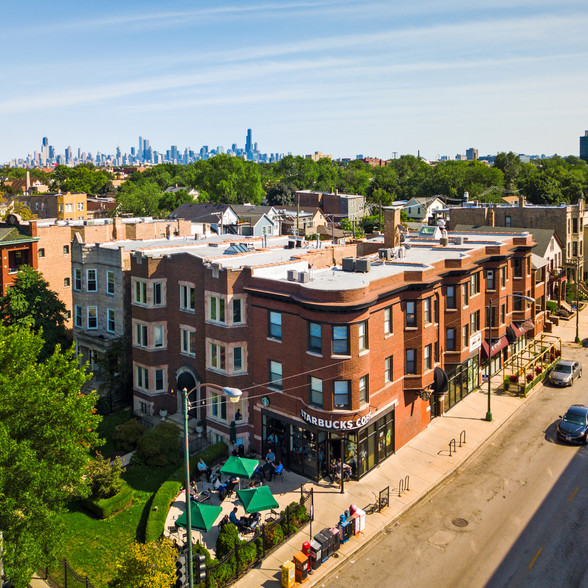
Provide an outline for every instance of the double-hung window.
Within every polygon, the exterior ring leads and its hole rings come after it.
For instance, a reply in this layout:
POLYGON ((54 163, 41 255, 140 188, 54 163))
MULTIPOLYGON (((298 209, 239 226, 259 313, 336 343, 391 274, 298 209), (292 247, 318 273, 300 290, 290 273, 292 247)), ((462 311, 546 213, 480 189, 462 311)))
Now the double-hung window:
POLYGON ((134 294, 133 292, 134 298, 134 302, 138 304, 147 305, 147 286, 146 282, 138 280, 135 283, 134 294))
POLYGON ((312 376, 311 375, 309 385, 309 403, 314 406, 319 408, 323 408, 323 380, 312 376))
POLYGON ((427 370, 431 370, 433 366, 432 365, 432 346, 431 344, 424 346, 424 369, 427 370))
POLYGON ((193 330, 184 328, 180 328, 180 350, 183 355, 187 355, 193 357, 195 356, 196 338, 196 332, 193 330))
POLYGON ((209 320, 216 323, 225 324, 226 320, 225 313, 225 299, 220 297, 211 295, 209 298, 209 320))
POLYGON ((406 327, 417 327, 416 308, 416 301, 406 301, 406 327))
POLYGON ((388 383, 392 381, 393 379, 393 356, 390 356, 385 359, 385 373, 384 371, 385 378, 385 382, 388 383))
POLYGON ((349 355, 350 348, 349 345, 349 325, 337 325, 333 327, 333 355, 349 355))
POLYGON ((154 325, 153 328, 153 348, 164 348, 164 327, 161 325, 154 325))
POLYGON ((322 353, 322 327, 320 323, 309 322, 308 325, 308 351, 316 353, 322 353))
POLYGON ((135 323, 135 346, 147 348, 148 344, 148 328, 146 324, 140 323, 135 323))
POLYGON ((487 284, 487 290, 495 290, 495 273, 493 269, 488 269, 486 275, 487 281, 486 286, 487 284))
POLYGON ((446 286, 446 309, 457 309, 456 298, 456 287, 452 285, 446 286))
POLYGON ((234 325, 243 323, 243 300, 240 298, 234 298, 232 301, 232 322, 234 325))
POLYGON ((431 308, 432 304, 431 298, 430 297, 423 300, 423 306, 424 320, 425 324, 430 324, 432 321, 432 312, 431 308))
POLYGON ((180 287, 180 309, 184 311, 193 312, 195 311, 195 288, 189 285, 181 284, 180 287))
POLYGON ((446 335, 446 347, 447 351, 457 351, 456 338, 456 328, 447 328, 446 335))
POLYGON ((391 306, 384 309, 384 334, 387 335, 392 334, 393 330, 392 315, 392 308, 391 306))
POLYGON ((153 306, 160 306, 163 304, 162 287, 162 282, 156 282, 152 284, 153 306))
POLYGON ((338 409, 350 409, 350 382, 345 380, 343 381, 334 381, 333 386, 333 397, 334 407, 338 409))
POLYGON ((106 290, 107 294, 112 295, 114 295, 115 291, 114 272, 109 270, 107 271, 106 272, 106 290))
POLYGON ((116 324, 115 313, 114 309, 107 308, 107 331, 113 334, 116 330, 116 324))
POLYGON ((469 347, 469 326, 470 325, 466 324, 462 326, 462 348, 463 348, 469 347))
POLYGON ((470 282, 466 282, 461 285, 462 289, 462 307, 467 307, 469 304, 470 286, 470 282))
POLYGON ((364 404, 369 402, 369 375, 365 375, 359 378, 359 398, 360 404, 364 404))
POLYGON ((367 321, 362 321, 358 326, 358 339, 359 351, 363 351, 368 349, 368 325, 367 321))
POLYGON ((268 333, 268 337, 275 340, 282 341, 282 314, 278 312, 273 311, 269 311, 269 316, 268 320, 269 322, 268 333))
POLYGON ((283 389, 283 383, 282 379, 283 375, 282 368, 282 363, 270 360, 269 363, 269 386, 274 389, 281 390, 283 389))
POLYGON ((243 370, 243 349, 241 346, 233 347, 233 372, 239 372, 243 370))
POLYGON ((81 291, 82 287, 82 272, 81 268, 74 268, 73 272, 74 274, 74 290, 79 291, 81 291))
POLYGON ((226 350, 224 346, 216 343, 209 343, 210 367, 218 370, 225 371, 226 369, 226 350))
POLYGON ((406 374, 416 374, 416 349, 412 348, 406 350, 406 361, 405 370, 406 374))
POLYGON ((136 371, 136 383, 137 387, 147 390, 149 389, 149 372, 147 368, 141 366, 137 366, 136 371))
POLYGON ((74 305, 74 314, 75 326, 79 328, 81 328, 83 325, 82 306, 78 305, 74 305))
POLYGON ((156 369, 155 372, 155 390, 158 391, 163 391, 164 389, 164 376, 165 372, 164 369, 156 369))
POLYGON ((87 292, 97 292, 97 271, 94 267, 90 269, 87 269, 87 275, 86 273, 87 281, 87 292))

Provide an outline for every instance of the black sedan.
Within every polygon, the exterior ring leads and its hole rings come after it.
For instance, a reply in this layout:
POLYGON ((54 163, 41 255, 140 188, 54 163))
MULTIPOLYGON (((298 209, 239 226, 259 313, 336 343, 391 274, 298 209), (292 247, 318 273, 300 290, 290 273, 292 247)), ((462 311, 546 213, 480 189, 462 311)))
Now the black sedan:
POLYGON ((571 405, 565 415, 561 419, 557 426, 557 436, 563 441, 571 443, 588 443, 588 405, 571 405))

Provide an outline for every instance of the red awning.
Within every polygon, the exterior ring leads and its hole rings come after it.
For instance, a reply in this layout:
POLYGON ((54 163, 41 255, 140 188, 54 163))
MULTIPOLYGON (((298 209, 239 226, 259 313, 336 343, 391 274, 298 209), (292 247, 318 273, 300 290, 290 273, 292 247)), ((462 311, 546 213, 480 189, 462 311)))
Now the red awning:
POLYGON ((515 323, 511 323, 511 326, 515 333, 518 339, 518 337, 519 337, 528 331, 532 327, 525 327, 524 322, 519 324, 521 325, 519 326, 518 327, 515 323))
MULTIPOLYGON (((492 345, 490 349, 490 357, 493 357, 497 353, 503 349, 508 346, 508 342, 507 337, 503 336, 495 341, 492 345)), ((486 357, 488 357, 488 345, 487 341, 482 341, 482 349, 486 357)))

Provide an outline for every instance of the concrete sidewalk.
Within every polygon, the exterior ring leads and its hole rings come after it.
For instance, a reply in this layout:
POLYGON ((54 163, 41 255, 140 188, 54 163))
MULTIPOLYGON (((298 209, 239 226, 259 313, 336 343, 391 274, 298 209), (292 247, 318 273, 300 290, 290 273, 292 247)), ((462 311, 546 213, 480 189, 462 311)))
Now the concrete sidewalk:
MULTIPOLYGON (((429 427, 359 481, 346 483, 344 495, 340 493, 338 485, 310 482, 305 483, 305 490, 313 488, 315 520, 312 524, 312 535, 327 527, 335 526, 341 513, 354 503, 360 508, 375 502, 378 491, 390 486, 390 506, 381 512, 367 516, 366 530, 340 547, 336 557, 332 557, 310 576, 307 587, 320 583, 348 558, 358 555, 359 551, 411 507, 420 501, 465 463, 495 435, 525 403, 527 399, 502 392, 502 374, 492 378, 492 423, 485 420, 487 408, 487 385, 483 384, 482 390, 471 393, 443 416, 434 419, 429 427), (399 481, 409 475, 409 491, 398 494, 399 481), (450 455, 448 443, 456 438, 457 450, 450 455), (465 436, 466 443, 459 446, 460 433, 465 436)), ((302 542, 310 539, 310 530, 308 525, 264 560, 260 567, 252 570, 235 585, 241 588, 252 586, 280 586, 282 563, 292 560, 293 555, 301 549, 302 542)), ((574 343, 576 318, 570 321, 561 321, 552 334, 562 339, 562 356, 566 357, 564 347, 580 347, 574 343)), ((580 315, 580 337, 588 331, 588 307, 580 315)), ((529 393, 529 398, 542 389, 541 383, 529 393)), ((292 493, 292 500, 298 499, 300 494, 292 493)))

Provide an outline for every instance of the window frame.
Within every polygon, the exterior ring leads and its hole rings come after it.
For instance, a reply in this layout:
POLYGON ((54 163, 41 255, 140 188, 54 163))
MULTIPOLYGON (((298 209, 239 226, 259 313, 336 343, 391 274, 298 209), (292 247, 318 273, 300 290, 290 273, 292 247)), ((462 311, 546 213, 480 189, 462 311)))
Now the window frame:
POLYGON ((457 310, 456 285, 446 285, 446 310, 457 310), (453 292, 450 296, 450 289, 453 292), (450 305, 451 303, 452 301, 452 305, 450 305))
POLYGON ((275 390, 283 391, 283 363, 273 360, 268 360, 268 372, 269 376, 268 381, 268 387, 275 390), (279 366, 279 372, 273 370, 279 366), (279 378, 275 377, 279 375, 279 378))
POLYGON ((423 354, 423 371, 430 371, 433 367, 433 348, 432 344, 424 345, 423 354))
POLYGON ((416 348, 407 348, 405 351, 405 375, 416 375, 417 369, 416 348), (409 354, 413 358, 409 359, 409 354))
POLYGON ((77 267, 73 269, 73 271, 74 287, 72 288, 76 291, 81 291, 82 289, 82 269, 77 267))
POLYGON ((393 313, 392 306, 389 306, 384 309, 384 334, 385 336, 393 334, 393 313))
POLYGON ((110 333, 115 333, 116 331, 116 319, 115 310, 110 308, 107 308, 106 317, 106 331, 110 333), (111 329, 111 325, 113 325, 112 327, 111 329))
POLYGON ((114 271, 110 270, 106 270, 106 294, 110 295, 114 295, 115 293, 115 284, 114 271))
POLYGON ((332 342, 333 350, 332 355, 341 356, 350 356, 350 338, 349 336, 350 332, 349 325, 332 325, 332 342), (345 337, 336 337, 336 333, 341 331, 345 331, 345 337), (345 347, 343 349, 342 344, 344 343, 345 347))
POLYGON ((98 292, 97 268, 86 268, 86 292, 98 292), (93 273, 94 278, 90 278, 91 273, 93 273), (93 288, 89 287, 92 282, 93 284, 93 288))
POLYGON ((453 352, 457 351, 457 329, 454 327, 448 327, 446 330, 446 351, 453 352), (453 337, 450 337, 450 333, 452 333, 453 337))
POLYGON ((393 381, 393 354, 385 358, 384 367, 384 379, 385 383, 389 383, 393 381))
POLYGON ((282 341, 282 313, 277 311, 268 310, 268 339, 276 341, 282 341))
POLYGON ((324 392, 323 385, 324 383, 322 379, 313 376, 309 376, 309 405, 317 408, 324 409, 324 392), (320 396, 320 402, 317 400, 320 396))
POLYGON ((308 321, 307 324, 308 339, 307 344, 307 351, 313 353, 322 354, 322 324, 312 321, 308 321), (313 327, 318 327, 318 335, 313 333, 313 327))
POLYGON ((184 284, 180 283, 180 310, 184 312, 195 313, 195 298, 196 290, 194 284, 184 284))
POLYGON ((83 310, 81 305, 75 303, 74 308, 74 325, 79 328, 83 328, 83 310), (78 320, 79 317, 79 322, 78 320))
POLYGON ((416 301, 412 300, 407 300, 405 307, 405 328, 413 328, 418 326, 417 320, 416 307, 416 301))
POLYGON ((87 330, 98 330, 98 307, 94 305, 90 305, 92 306, 87 306, 86 311, 86 318, 87 330), (93 317, 91 317, 91 310, 93 310, 93 317), (95 326, 91 326, 93 322, 95 326))
POLYGON ((359 378, 359 398, 360 406, 364 404, 369 403, 369 374, 365 374, 359 378))
POLYGON ((333 383, 333 408, 341 410, 349 410, 351 406, 351 394, 350 390, 351 388, 349 380, 335 380, 333 383), (345 403, 337 402, 337 397, 342 397, 346 397, 345 403), (342 388, 345 387, 345 391, 337 391, 337 388, 342 388))
POLYGON ((432 311, 432 297, 428 297, 423 300, 423 311, 424 325, 428 325, 432 324, 432 320, 433 316, 432 311))
POLYGON ((366 320, 358 323, 358 348, 359 352, 366 351, 369 349, 368 330, 368 321, 366 320))

